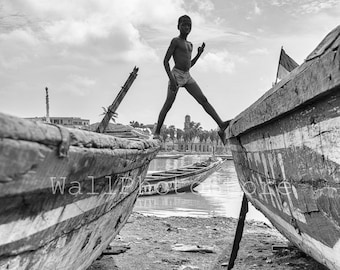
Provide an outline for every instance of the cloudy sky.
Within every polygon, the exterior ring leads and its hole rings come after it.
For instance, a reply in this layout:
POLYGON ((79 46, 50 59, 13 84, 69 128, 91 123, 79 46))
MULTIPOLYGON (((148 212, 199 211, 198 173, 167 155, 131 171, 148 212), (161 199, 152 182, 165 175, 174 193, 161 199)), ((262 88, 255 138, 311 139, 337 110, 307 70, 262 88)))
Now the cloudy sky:
MULTIPOLYGON (((126 124, 133 120, 148 124, 155 123, 166 96, 168 79, 163 66, 163 58, 171 39, 178 35, 177 18, 185 13, 192 17, 193 24, 192 31, 188 38, 193 43, 195 54, 202 41, 206 43, 205 52, 190 72, 222 119, 226 120, 234 117, 266 92, 275 80, 279 55, 281 46, 300 65, 327 33, 340 23, 340 0, 142 0, 6 0, 0 0, 0 112, 23 117, 45 116, 45 86, 50 90, 50 116, 73 116, 90 119, 91 123, 101 120, 102 107, 110 105, 135 65, 139 68, 138 76, 118 109, 118 122, 126 124)), ((166 119, 165 124, 183 128, 184 116, 189 113, 193 121, 200 122, 204 129, 217 128, 215 123, 182 87, 174 104, 166 119)))

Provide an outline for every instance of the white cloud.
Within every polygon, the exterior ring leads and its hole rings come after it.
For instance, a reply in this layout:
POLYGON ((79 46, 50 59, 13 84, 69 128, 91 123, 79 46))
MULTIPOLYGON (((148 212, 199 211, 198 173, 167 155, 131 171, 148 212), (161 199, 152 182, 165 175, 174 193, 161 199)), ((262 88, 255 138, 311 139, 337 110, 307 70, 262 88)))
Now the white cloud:
POLYGON ((311 13, 317 13, 322 10, 331 8, 337 5, 339 5, 339 1, 337 0, 319 1, 315 0, 317 1, 311 1, 301 6, 301 11, 308 14, 311 13))
POLYGON ((244 62, 246 60, 243 58, 238 56, 232 55, 227 51, 222 51, 214 53, 210 52, 209 52, 204 56, 201 58, 197 64, 198 69, 199 69, 205 72, 210 71, 208 72, 214 71, 220 73, 231 73, 234 71, 236 63, 240 62, 244 62))
POLYGON ((189 4, 190 2, 192 9, 194 5, 196 10, 197 8, 200 11, 207 12, 205 13, 213 11, 215 7, 214 6, 213 2, 210 0, 194 0, 189 2, 189 4))
POLYGON ((257 15, 261 15, 262 13, 262 11, 259 7, 256 1, 254 4, 254 14, 257 15))
POLYGON ((340 2, 337 0, 274 0, 270 3, 274 6, 278 6, 281 7, 287 6, 291 8, 291 12, 296 15, 315 13, 317 13, 323 10, 324 9, 328 9, 340 6, 340 2))
POLYGON ((23 64, 29 62, 28 57, 24 55, 12 56, 11 58, 7 58, 6 60, 5 56, 0 55, 0 64, 3 68, 8 69, 16 69, 23 64))
POLYGON ((91 87, 96 84, 96 81, 93 79, 92 79, 85 77, 77 75, 71 75, 69 76, 71 80, 72 81, 76 84, 80 86, 89 87, 91 87))
POLYGON ((30 29, 23 29, 19 28, 7 33, 0 34, 0 58, 1 60, 0 65, 5 68, 14 69, 29 61, 29 59, 33 58, 37 49, 39 48, 39 41, 35 38, 30 29))
POLYGON ((58 92, 65 93, 77 96, 85 96, 89 95, 89 93, 93 91, 94 87, 92 86, 96 85, 96 81, 94 79, 86 77, 87 76, 82 76, 75 74, 70 74, 63 84, 61 84, 58 89, 58 92))
POLYGON ((255 16, 260 16, 262 13, 262 9, 261 9, 256 1, 255 2, 254 0, 253 5, 248 13, 248 14, 245 18, 245 19, 250 20, 254 19, 255 16))
POLYGON ((6 34, 0 35, 0 38, 4 40, 4 41, 8 41, 13 42, 13 44, 23 43, 26 45, 28 45, 33 46, 38 45, 39 41, 36 39, 32 33, 31 29, 16 29, 14 30, 8 34, 6 34))
POLYGON ((269 54, 269 52, 267 48, 257 48, 252 50, 251 51, 250 49, 249 54, 261 55, 265 55, 269 54))
POLYGON ((91 50, 98 54, 89 56, 104 58, 104 55, 113 54, 119 55, 121 61, 124 56, 126 61, 136 60, 157 60, 155 49, 143 35, 142 28, 146 25, 156 30, 156 35, 163 32, 168 32, 170 23, 176 30, 177 16, 184 13, 182 0, 169 1, 165 0, 151 0, 147 1, 135 0, 123 1, 113 0, 92 0, 88 1, 74 0, 59 0, 57 5, 52 1, 24 0, 6 1, 4 9, 0 11, 7 13, 2 17, 11 18, 17 13, 22 20, 18 23, 11 19, 7 19, 7 33, 20 29, 33 39, 37 39, 49 47, 60 44, 64 51, 75 52, 78 56, 82 51, 85 57, 88 47, 93 49, 94 44, 102 50, 91 50))
POLYGON ((226 27, 222 28, 223 19, 216 17, 212 20, 206 20, 207 12, 212 12, 215 8, 212 0, 198 0, 186 2, 182 0, 130 0, 126 1, 114 0, 59 0, 57 5, 51 1, 29 0, 6 0, 6 15, 16 14, 20 17, 20 23, 14 23, 18 20, 10 21, 11 31, 17 31, 16 27, 26 33, 27 37, 37 41, 46 49, 41 49, 39 53, 48 53, 48 58, 58 57, 64 57, 71 61, 75 59, 85 59, 98 64, 102 61, 117 61, 134 62, 149 61, 154 62, 159 60, 158 52, 160 46, 163 51, 173 36, 177 34, 177 20, 180 15, 186 14, 190 9, 190 15, 193 20, 193 34, 190 36, 199 42, 213 40, 220 42, 220 40, 237 41, 244 40, 244 36, 227 29, 226 27))
POLYGON ((87 20, 73 20, 75 19, 63 20, 57 21, 50 24, 45 27, 45 31, 49 36, 51 41, 55 43, 63 43, 71 45, 81 45, 85 43, 92 38, 100 38, 104 39, 108 36, 110 31, 107 26, 102 21, 92 17, 87 20))

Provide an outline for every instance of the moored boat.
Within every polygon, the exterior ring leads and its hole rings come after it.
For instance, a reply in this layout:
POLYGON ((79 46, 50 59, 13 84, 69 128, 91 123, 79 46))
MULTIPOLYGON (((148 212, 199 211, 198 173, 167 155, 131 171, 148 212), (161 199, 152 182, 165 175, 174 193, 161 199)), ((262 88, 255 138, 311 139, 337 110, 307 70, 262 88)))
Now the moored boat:
POLYGON ((217 154, 214 156, 219 157, 223 159, 232 160, 233 158, 231 154, 217 154))
POLYGON ((140 189, 140 196, 153 195, 163 195, 176 192, 180 192, 191 191, 211 174, 219 169, 223 163, 223 160, 219 158, 210 158, 203 162, 198 162, 191 165, 171 170, 149 173, 147 175, 143 184, 140 189))
POLYGON ((159 142, 155 140, 140 139, 136 138, 126 139, 103 134, 26 120, 0 113, 0 269, 54 269, 85 270, 101 253, 124 225, 132 210, 150 162, 157 155, 159 148, 159 142))
POLYGON ((246 195, 253 205, 263 213, 282 234, 303 251, 332 270, 340 269, 340 119, 340 25, 326 36, 313 52, 308 56, 304 63, 295 69, 253 104, 234 119, 227 131, 227 136, 230 142, 233 158, 240 184, 246 195))
POLYGON ((158 154, 156 157, 156 159, 178 159, 184 156, 184 154, 158 154))

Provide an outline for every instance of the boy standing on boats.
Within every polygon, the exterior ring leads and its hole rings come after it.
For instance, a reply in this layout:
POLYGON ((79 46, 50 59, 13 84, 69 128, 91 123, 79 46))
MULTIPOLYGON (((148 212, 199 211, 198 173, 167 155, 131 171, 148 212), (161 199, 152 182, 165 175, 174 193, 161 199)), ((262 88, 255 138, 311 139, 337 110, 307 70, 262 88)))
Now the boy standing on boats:
POLYGON ((178 19, 178 25, 177 27, 180 32, 179 36, 172 39, 169 47, 165 55, 163 63, 167 74, 169 78, 167 97, 159 115, 157 126, 155 132, 155 138, 159 138, 160 131, 167 114, 175 100, 179 87, 183 87, 195 98, 198 103, 202 105, 204 109, 215 121, 219 127, 218 133, 224 145, 225 143, 225 130, 228 126, 230 121, 223 122, 209 102, 194 79, 191 76, 189 72, 190 68, 196 63, 198 59, 204 51, 205 44, 204 41, 198 49, 197 55, 192 60, 191 58, 193 47, 191 42, 187 41, 187 37, 191 31, 192 24, 190 16, 184 15, 178 19), (170 69, 169 60, 173 57, 175 65, 171 71, 170 69))

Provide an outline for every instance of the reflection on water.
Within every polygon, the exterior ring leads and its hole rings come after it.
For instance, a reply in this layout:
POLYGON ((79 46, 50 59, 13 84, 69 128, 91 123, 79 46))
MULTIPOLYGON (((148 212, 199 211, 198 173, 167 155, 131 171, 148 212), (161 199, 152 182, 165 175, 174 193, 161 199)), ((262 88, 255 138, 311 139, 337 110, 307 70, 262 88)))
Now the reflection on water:
MULTIPOLYGON (((195 188, 195 192, 191 192, 163 195, 139 197, 134 208, 135 211, 145 214, 161 216, 187 216, 202 217, 221 216, 238 218, 243 194, 238 183, 236 172, 232 161, 227 160, 223 165, 220 170, 208 177, 205 181, 195 188)), ((150 172, 153 171, 167 170, 191 164, 197 162, 205 160, 208 156, 185 156, 178 159, 156 159, 151 162, 149 169, 150 172)), ((252 219, 269 222, 266 218, 249 203, 249 211, 247 215, 247 219, 252 219)))

